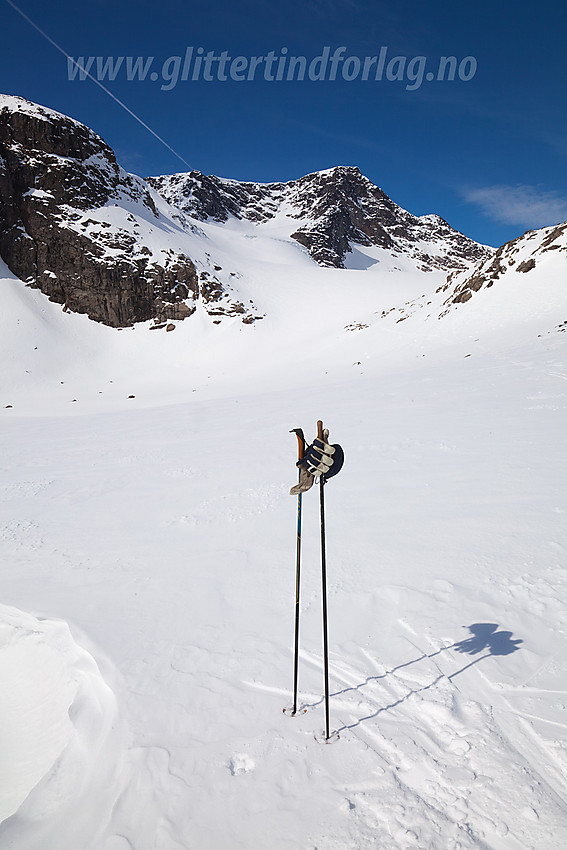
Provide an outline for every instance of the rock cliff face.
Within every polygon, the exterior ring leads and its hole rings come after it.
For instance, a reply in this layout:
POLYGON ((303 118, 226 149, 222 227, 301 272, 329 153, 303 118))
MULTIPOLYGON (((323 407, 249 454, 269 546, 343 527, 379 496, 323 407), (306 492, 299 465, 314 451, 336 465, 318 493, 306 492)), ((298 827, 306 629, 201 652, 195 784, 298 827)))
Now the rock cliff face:
POLYGON ((455 273, 448 275, 444 290, 449 292, 445 305, 465 303, 472 298, 475 292, 492 287, 502 276, 511 272, 527 274, 537 267, 538 263, 552 252, 557 258, 562 258, 565 263, 565 272, 567 280, 567 222, 562 224, 528 232, 498 248, 494 255, 478 265, 468 273, 464 274, 455 273))
POLYGON ((287 218, 291 225, 290 237, 304 246, 319 265, 342 268, 353 245, 376 246, 384 248, 396 255, 404 255, 412 258, 422 270, 444 269, 463 269, 491 255, 492 249, 480 245, 454 230, 442 219, 435 215, 417 217, 399 207, 380 189, 363 176, 358 168, 341 166, 325 171, 317 172, 287 183, 260 184, 239 182, 193 172, 145 179, 171 204, 197 219, 226 222, 231 216, 261 224, 278 217, 287 218))
POLYGON ((83 125, 65 116, 16 97, 0 96, 0 254, 12 272, 70 310, 88 314, 90 318, 117 327, 152 318, 183 318, 193 312, 198 290, 197 274, 193 262, 181 252, 168 248, 158 257, 144 243, 139 231, 160 225, 160 215, 144 182, 120 168, 111 149, 93 132, 83 125))

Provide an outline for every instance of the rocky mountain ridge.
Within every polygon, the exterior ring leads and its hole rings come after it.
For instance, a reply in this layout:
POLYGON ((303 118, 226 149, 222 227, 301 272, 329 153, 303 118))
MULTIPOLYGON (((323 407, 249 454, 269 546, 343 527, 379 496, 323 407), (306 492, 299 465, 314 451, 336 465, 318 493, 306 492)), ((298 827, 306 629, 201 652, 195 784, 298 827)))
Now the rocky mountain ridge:
MULTIPOLYGON (((511 272, 526 274, 534 270, 549 252, 556 252, 556 256, 563 257, 567 262, 567 222, 557 225, 529 231, 517 238, 506 243, 497 249, 495 253, 468 273, 458 273, 449 274, 443 291, 451 291, 445 302, 446 306, 465 303, 483 288, 488 289, 502 277, 511 272)), ((567 276, 567 264, 565 270, 567 276)))
POLYGON ((345 268, 345 260, 353 245, 376 246, 411 257, 422 271, 463 269, 491 255, 492 249, 482 246, 450 227, 441 217, 434 215, 414 216, 396 204, 354 166, 338 166, 331 169, 313 173, 291 182, 262 184, 224 179, 194 171, 167 176, 147 177, 146 181, 158 191, 170 204, 201 221, 228 222, 230 218, 243 219, 262 225, 279 216, 289 218, 291 225, 289 237, 304 246, 318 265, 345 268))

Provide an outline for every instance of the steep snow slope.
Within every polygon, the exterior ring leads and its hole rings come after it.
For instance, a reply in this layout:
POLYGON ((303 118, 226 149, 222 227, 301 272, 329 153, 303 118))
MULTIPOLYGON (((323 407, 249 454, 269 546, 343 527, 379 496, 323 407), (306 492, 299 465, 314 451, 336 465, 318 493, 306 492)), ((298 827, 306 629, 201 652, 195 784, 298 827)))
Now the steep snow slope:
MULTIPOLYGON (((523 288, 525 292, 533 291, 535 287, 545 286, 545 281, 550 279, 565 280, 567 257, 567 222, 535 231, 528 231, 524 235, 501 246, 495 253, 493 257, 478 265, 472 272, 449 275, 446 289, 453 290, 446 303, 464 303, 472 297, 474 292, 492 287, 496 282, 503 278, 507 279, 510 300, 515 302, 514 293, 509 287, 515 285, 521 290, 521 279, 517 275, 529 275, 528 283, 523 288)), ((507 286, 500 282, 499 287, 507 286)))
POLYGON ((430 348, 445 340, 473 338, 474 342, 498 348, 517 338, 543 338, 566 329, 567 224, 529 232, 498 249, 495 255, 467 272, 449 274, 445 283, 436 289, 404 303, 394 304, 378 316, 375 310, 369 315, 359 314, 356 326, 383 333, 408 319, 414 337, 425 337, 430 348))

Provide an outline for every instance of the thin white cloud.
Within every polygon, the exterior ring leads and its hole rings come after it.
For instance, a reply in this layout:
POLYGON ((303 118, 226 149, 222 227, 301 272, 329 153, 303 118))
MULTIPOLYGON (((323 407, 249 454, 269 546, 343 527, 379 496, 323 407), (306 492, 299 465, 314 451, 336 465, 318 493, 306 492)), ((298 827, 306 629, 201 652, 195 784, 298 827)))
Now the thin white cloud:
POLYGON ((540 189, 534 186, 519 186, 515 187, 502 185, 464 190, 463 195, 466 201, 479 207, 487 217, 500 223, 512 225, 519 225, 533 228, 551 225, 567 220, 567 198, 563 197, 556 192, 540 189))

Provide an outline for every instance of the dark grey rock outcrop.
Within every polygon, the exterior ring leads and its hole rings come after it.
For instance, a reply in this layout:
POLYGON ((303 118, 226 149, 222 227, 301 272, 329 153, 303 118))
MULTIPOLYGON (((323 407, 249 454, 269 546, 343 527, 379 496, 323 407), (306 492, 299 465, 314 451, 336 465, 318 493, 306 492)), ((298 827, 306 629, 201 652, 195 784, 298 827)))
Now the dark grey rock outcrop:
POLYGON ((79 122, 19 98, 3 96, 0 100, 0 254, 12 272, 70 310, 86 314, 92 319, 117 327, 152 318, 184 318, 195 309, 192 303, 198 291, 196 268, 188 257, 170 252, 162 264, 154 261, 149 250, 137 239, 134 227, 112 225, 99 219, 90 221, 85 214, 90 210, 126 203, 138 208, 143 215, 158 221, 159 215, 149 191, 143 181, 120 168, 113 152, 100 137, 79 122))
POLYGON ((479 264, 467 274, 452 273, 448 275, 447 282, 443 288, 449 294, 444 303, 446 307, 456 304, 465 303, 481 290, 490 288, 504 275, 510 272, 528 274, 537 267, 539 261, 549 252, 556 252, 556 256, 562 256, 567 262, 567 222, 558 225, 530 231, 498 248, 490 258, 479 264))

